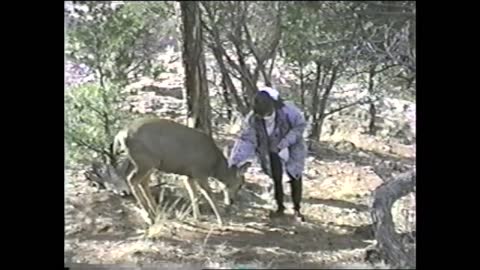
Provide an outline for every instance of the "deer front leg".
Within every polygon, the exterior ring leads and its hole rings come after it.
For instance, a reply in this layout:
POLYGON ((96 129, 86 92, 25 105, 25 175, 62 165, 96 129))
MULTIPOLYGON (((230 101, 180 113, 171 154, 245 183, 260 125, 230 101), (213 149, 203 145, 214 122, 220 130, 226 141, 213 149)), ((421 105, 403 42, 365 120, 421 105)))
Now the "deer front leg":
POLYGON ((200 191, 209 203, 211 207, 214 212, 218 222, 219 226, 223 226, 223 222, 216 205, 213 199, 212 198, 212 194, 208 185, 208 180, 206 179, 198 179, 198 183, 199 185, 200 191))
POLYGON ((149 211, 149 215, 152 220, 153 223, 156 218, 157 212, 157 205, 151 193, 151 191, 149 185, 149 181, 150 173, 147 173, 141 181, 139 188, 143 195, 146 200, 146 203, 148 207, 149 211))
POLYGON ((225 187, 223 188, 224 204, 228 206, 232 204, 231 203, 230 195, 229 195, 227 187, 225 187))
POLYGON ((146 171, 139 170, 135 169, 136 170, 132 171, 127 178, 127 182, 130 188, 132 193, 141 209, 147 212, 148 215, 151 220, 152 225, 154 221, 154 217, 152 220, 152 214, 148 206, 147 200, 140 188, 141 185, 141 181, 146 173, 146 171))
POLYGON ((196 196, 196 188, 195 182, 192 178, 188 177, 185 181, 184 179, 184 184, 186 188, 190 198, 192 204, 193 216, 195 220, 199 220, 200 214, 198 203, 198 200, 196 196))

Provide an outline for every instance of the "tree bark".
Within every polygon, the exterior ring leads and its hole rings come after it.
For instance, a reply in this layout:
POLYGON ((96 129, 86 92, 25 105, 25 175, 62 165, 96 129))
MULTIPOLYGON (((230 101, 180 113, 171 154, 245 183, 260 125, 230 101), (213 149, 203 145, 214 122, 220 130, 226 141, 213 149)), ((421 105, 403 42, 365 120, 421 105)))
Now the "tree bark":
POLYGON ((198 2, 195 1, 191 2, 180 2, 183 26, 183 61, 185 69, 185 84, 187 95, 188 119, 187 125, 191 127, 199 129, 211 136, 211 124, 209 95, 205 61, 204 52, 202 44, 202 34, 201 13, 198 2))

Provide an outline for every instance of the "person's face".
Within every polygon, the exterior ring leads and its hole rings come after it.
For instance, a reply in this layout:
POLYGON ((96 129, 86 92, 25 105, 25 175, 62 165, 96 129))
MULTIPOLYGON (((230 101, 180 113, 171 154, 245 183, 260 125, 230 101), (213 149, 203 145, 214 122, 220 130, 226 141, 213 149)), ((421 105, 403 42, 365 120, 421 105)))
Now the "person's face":
POLYGON ((265 119, 271 117, 273 114, 273 109, 269 110, 268 110, 261 112, 256 113, 256 115, 257 117, 265 119))
POLYGON ((274 103, 272 99, 268 94, 260 93, 255 97, 254 101, 253 110, 256 116, 260 118, 264 118, 272 115, 274 111, 274 103))
POLYGON ((255 105, 256 107, 255 111, 255 115, 260 118, 267 118, 273 115, 274 109, 273 104, 272 104, 269 102, 263 102, 255 105))

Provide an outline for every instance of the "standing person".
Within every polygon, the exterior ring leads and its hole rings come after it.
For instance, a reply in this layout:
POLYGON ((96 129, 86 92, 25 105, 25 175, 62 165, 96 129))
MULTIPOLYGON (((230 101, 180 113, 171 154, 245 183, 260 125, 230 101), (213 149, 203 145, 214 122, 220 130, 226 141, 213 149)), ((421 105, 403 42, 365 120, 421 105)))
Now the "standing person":
POLYGON ((283 202, 284 195, 282 179, 284 168, 290 180, 295 219, 299 221, 304 221, 304 218, 300 211, 302 195, 302 175, 304 168, 307 149, 303 135, 306 126, 306 122, 302 112, 293 104, 282 101, 277 90, 269 87, 265 87, 260 89, 255 95, 253 103, 253 110, 247 115, 239 136, 235 143, 229 158, 229 166, 241 166, 249 159, 254 156, 258 157, 263 172, 273 178, 274 184, 274 196, 278 207, 276 212, 272 213, 272 217, 283 216, 285 208, 283 202))

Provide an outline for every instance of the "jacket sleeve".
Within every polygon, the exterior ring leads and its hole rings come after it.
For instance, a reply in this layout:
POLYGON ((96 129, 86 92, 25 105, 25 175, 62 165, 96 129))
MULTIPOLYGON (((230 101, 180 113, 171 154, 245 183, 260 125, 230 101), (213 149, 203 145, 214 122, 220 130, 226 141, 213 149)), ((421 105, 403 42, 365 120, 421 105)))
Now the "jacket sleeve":
POLYGON ((252 113, 249 113, 246 117, 242 125, 241 131, 239 136, 235 142, 229 158, 229 166, 235 166, 239 167, 255 155, 255 151, 257 144, 256 133, 254 128, 252 124, 252 113))
POLYGON ((291 146, 297 143, 302 138, 307 124, 302 112, 298 108, 290 105, 287 112, 287 116, 290 122, 292 128, 280 142, 279 141, 278 147, 280 150, 291 146))

